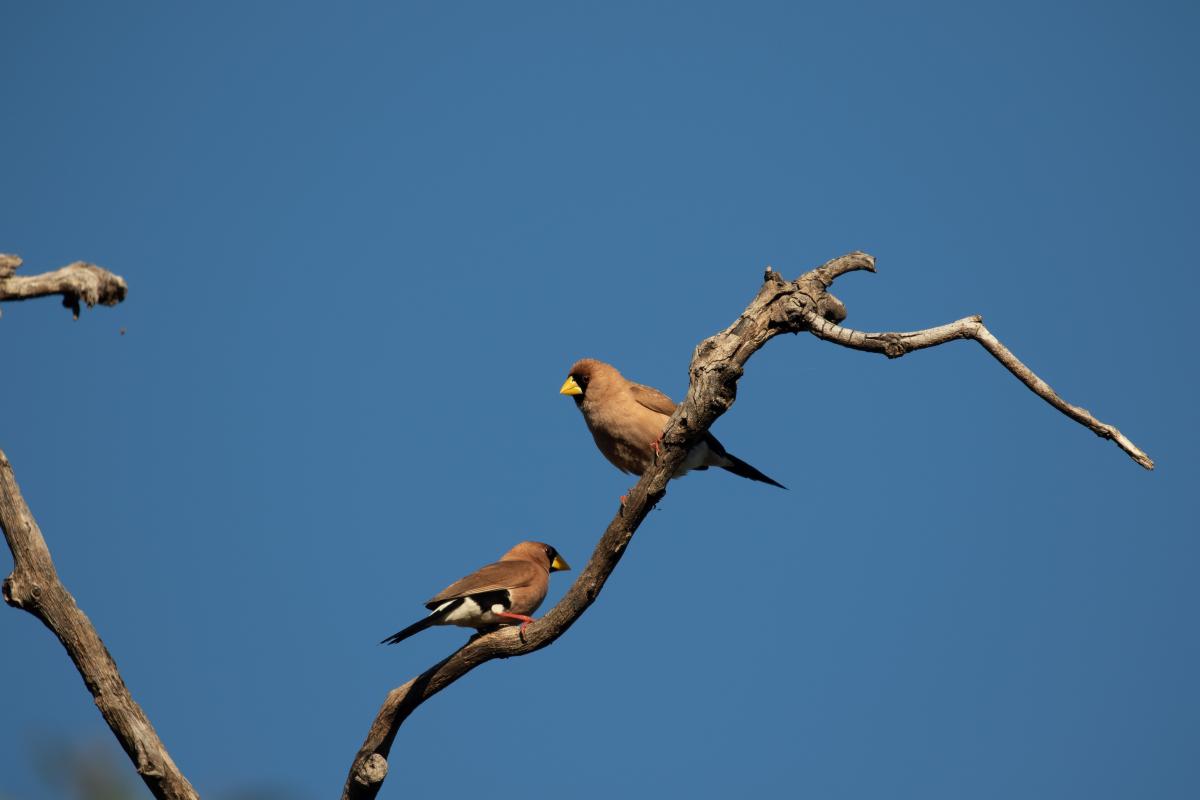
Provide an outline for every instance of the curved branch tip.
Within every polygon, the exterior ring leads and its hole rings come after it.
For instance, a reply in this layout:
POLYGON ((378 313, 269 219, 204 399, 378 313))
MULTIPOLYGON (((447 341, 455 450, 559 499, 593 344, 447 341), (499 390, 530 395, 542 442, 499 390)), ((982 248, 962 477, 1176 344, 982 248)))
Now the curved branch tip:
POLYGON ((876 272, 876 261, 874 257, 862 251, 854 251, 830 260, 821 266, 801 277, 814 276, 827 288, 839 277, 849 272, 860 271, 876 272))

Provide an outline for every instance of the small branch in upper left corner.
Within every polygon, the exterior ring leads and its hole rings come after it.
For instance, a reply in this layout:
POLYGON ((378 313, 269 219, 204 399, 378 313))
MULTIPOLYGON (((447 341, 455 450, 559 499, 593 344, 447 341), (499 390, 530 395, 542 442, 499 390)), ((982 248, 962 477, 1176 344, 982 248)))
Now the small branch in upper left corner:
POLYGON ((9 254, 0 254, 0 301, 18 301, 61 294, 63 306, 72 310, 73 316, 78 319, 81 308, 81 302, 90 307, 100 304, 114 306, 126 299, 127 285, 123 278, 91 263, 78 261, 56 270, 32 276, 18 276, 14 274, 23 263, 20 257, 9 254))

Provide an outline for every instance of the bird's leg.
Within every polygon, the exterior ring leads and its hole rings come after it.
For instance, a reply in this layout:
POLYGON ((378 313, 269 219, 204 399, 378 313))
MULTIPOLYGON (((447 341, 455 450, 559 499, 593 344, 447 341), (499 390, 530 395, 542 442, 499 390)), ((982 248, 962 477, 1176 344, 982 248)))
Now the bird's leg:
POLYGON ((525 630, 529 624, 535 621, 533 618, 525 615, 502 612, 493 612, 493 616, 523 621, 518 632, 523 639, 524 637, 525 630))
POLYGON ((662 437, 661 433, 655 440, 650 443, 650 445, 654 453, 655 462, 657 462, 659 455, 661 454, 660 445, 662 437))

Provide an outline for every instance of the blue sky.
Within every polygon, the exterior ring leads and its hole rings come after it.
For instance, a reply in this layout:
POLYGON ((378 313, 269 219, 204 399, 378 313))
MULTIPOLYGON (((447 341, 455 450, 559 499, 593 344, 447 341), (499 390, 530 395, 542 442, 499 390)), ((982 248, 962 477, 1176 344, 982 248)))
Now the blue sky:
MULTIPOLYGON (((714 429, 730 450, 792 488, 788 493, 709 471, 674 482, 595 606, 550 650, 482 668, 420 709, 398 735, 382 797, 466 796, 486 784, 489 797, 1190 798, 1200 793, 1196 365, 1192 349, 1198 122, 1195 6, 1181 3, 835 4, 397 4, 5 5, 1 11, 0 250, 22 254, 29 273, 85 258, 127 278, 129 301, 73 320, 52 300, 3 307, 0 439, 69 588, 96 625, 178 763, 207 798, 258 789, 304 800, 334 795, 384 695, 466 638, 443 628, 385 650, 375 642, 419 616, 423 599, 523 538, 543 538, 581 566, 630 483, 597 454, 574 406, 555 392, 575 358, 594 355, 680 398, 692 347, 741 312, 769 263, 791 276, 853 248, 875 254, 880 273, 845 276, 834 289, 861 330, 914 329, 973 313, 1068 399, 1121 428, 1159 463, 1152 474, 1036 399, 976 346, 961 342, 891 362, 802 337, 775 340, 751 361, 734 407, 714 429)), ((39 736, 115 746, 57 641, 29 615, 0 612, 0 796, 20 800, 49 796, 31 764, 39 736)), ((556 576, 551 603, 573 576, 556 576)))

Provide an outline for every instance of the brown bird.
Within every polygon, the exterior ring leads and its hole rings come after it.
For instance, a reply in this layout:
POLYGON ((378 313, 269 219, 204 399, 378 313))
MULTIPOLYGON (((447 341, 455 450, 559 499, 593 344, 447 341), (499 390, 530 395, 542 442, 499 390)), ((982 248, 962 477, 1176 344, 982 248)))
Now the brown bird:
POLYGON ((521 633, 533 619, 530 615, 537 609, 547 594, 550 572, 571 569, 553 547, 540 542, 526 541, 518 544, 503 555, 499 561, 488 565, 450 585, 424 604, 432 614, 383 640, 381 644, 395 644, 429 627, 436 625, 453 625, 483 629, 522 622, 521 633))
MULTIPOLYGON (((641 475, 656 460, 661 436, 677 404, 657 389, 626 380, 612 365, 593 359, 582 359, 572 366, 559 394, 572 396, 602 454, 621 471, 641 475)), ((711 466, 719 467, 745 478, 770 484, 782 488, 786 487, 728 452, 711 433, 707 433, 691 450, 673 477, 678 477, 691 470, 704 470, 711 466)))

